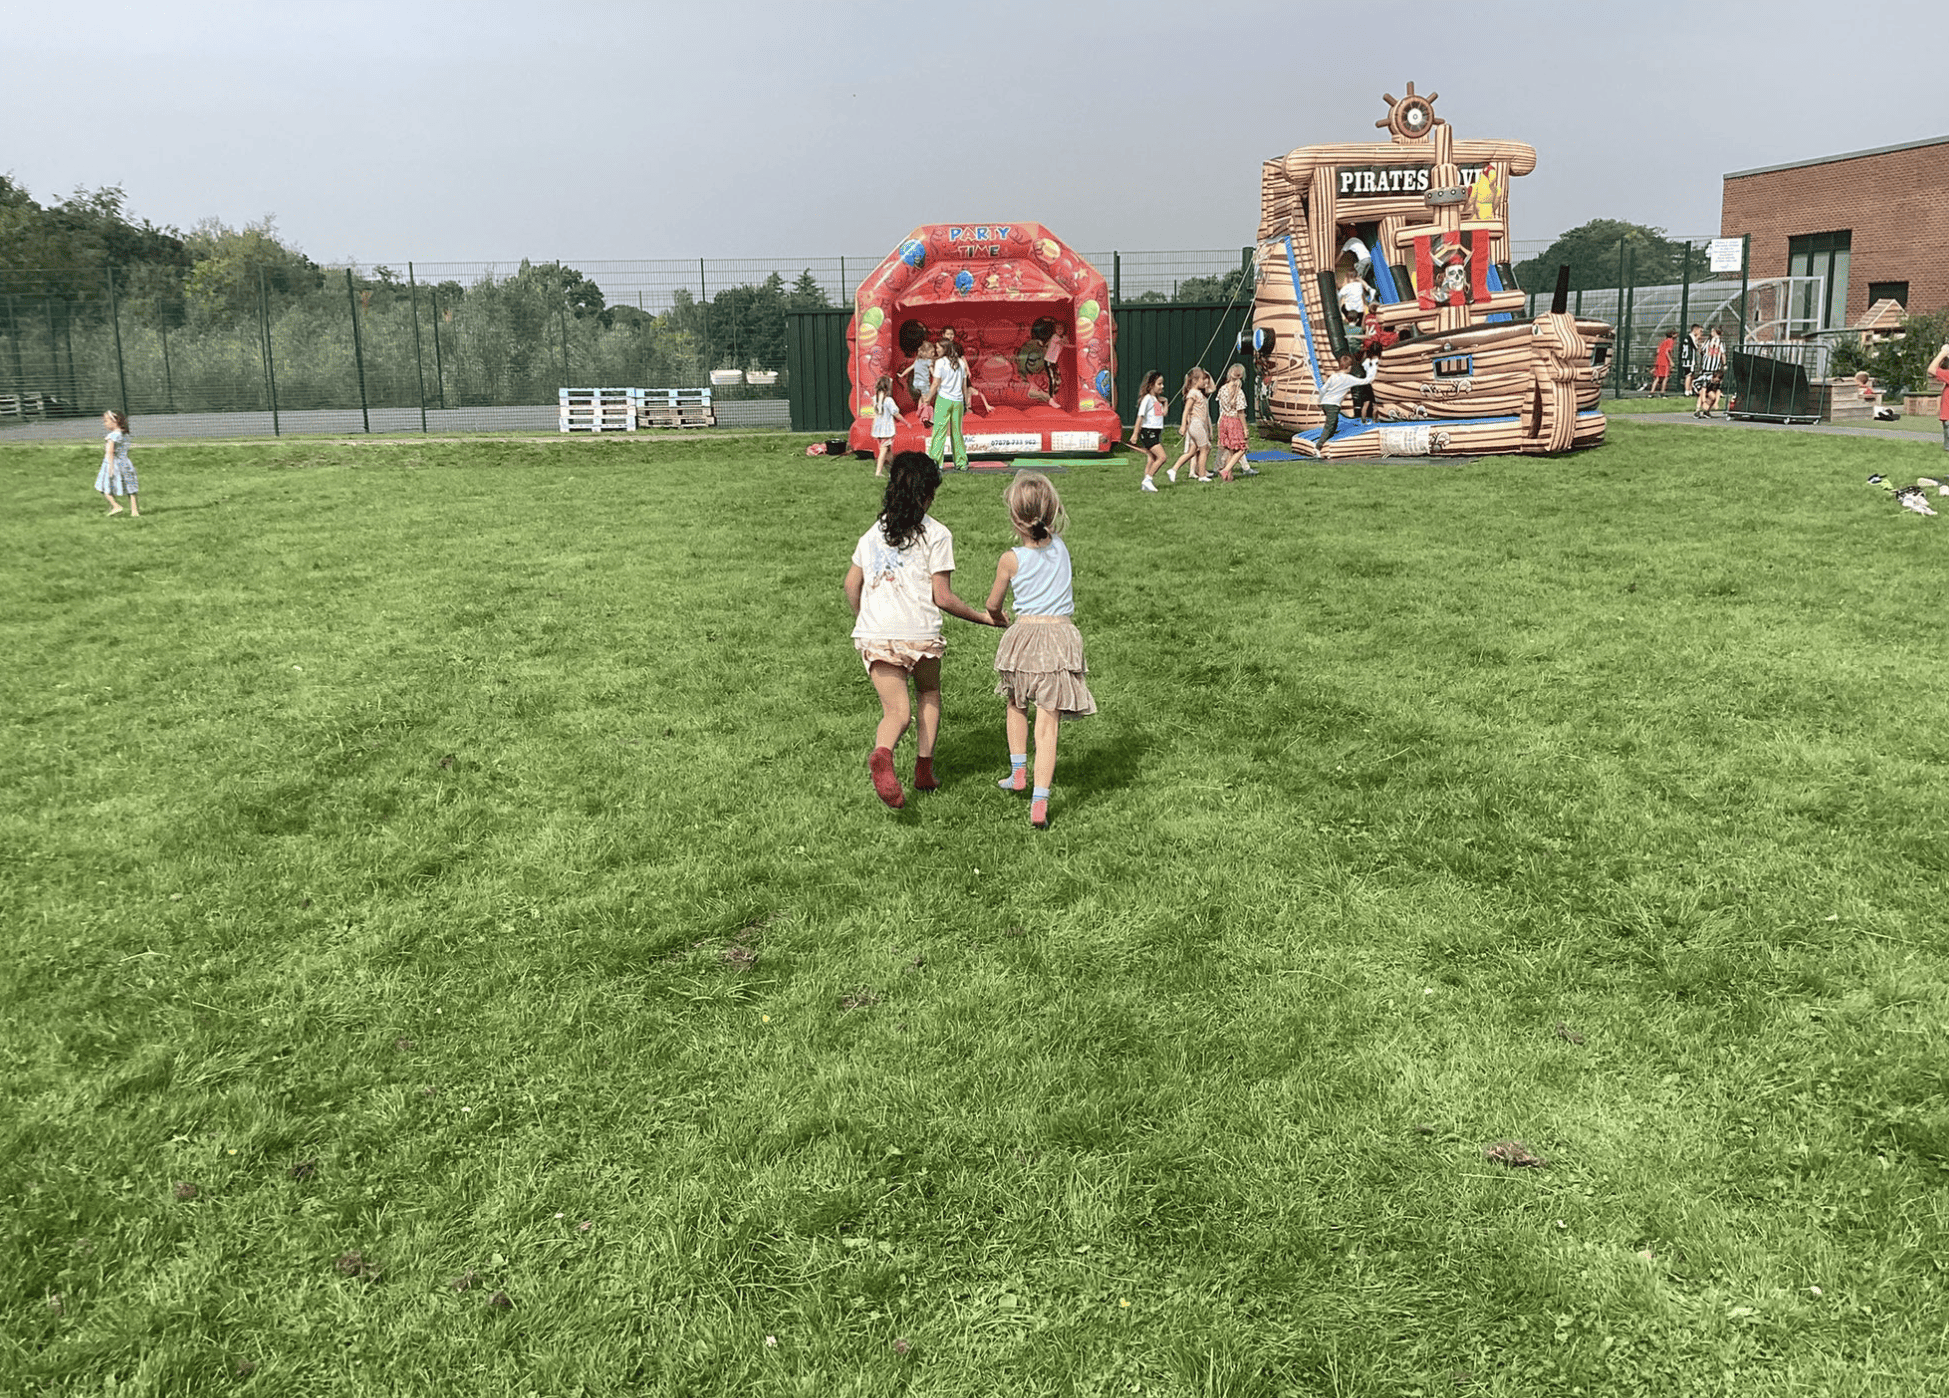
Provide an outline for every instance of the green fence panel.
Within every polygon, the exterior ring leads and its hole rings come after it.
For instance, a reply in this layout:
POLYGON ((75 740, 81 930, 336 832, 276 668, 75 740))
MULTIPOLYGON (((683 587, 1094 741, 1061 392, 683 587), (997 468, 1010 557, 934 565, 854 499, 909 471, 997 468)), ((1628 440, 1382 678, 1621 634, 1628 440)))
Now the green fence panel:
POLYGON ((852 315, 850 308, 788 311, 786 348, 789 409, 792 432, 844 433, 850 429, 851 420, 846 334, 852 315))
POLYGON ((1195 363, 1205 368, 1222 387, 1227 368, 1233 361, 1245 363, 1248 402, 1256 402, 1256 375, 1252 357, 1234 352, 1239 333, 1251 327, 1253 306, 1248 298, 1237 304, 1128 303, 1113 308, 1117 326, 1117 407, 1127 427, 1133 423, 1143 374, 1154 369, 1164 373, 1167 394, 1178 395, 1186 372, 1195 363))

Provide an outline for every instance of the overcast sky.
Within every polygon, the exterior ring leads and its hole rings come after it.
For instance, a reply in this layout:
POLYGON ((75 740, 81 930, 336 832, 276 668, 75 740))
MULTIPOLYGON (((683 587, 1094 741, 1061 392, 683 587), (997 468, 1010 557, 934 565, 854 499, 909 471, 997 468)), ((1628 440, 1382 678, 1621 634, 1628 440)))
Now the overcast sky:
POLYGON ((1444 6, 1052 0, 933 4, 920 0, 724 0, 720 3, 265 3, 75 0, 30 20, 17 8, 0 45, 0 165, 46 203, 79 186, 122 185, 134 215, 185 228, 210 215, 234 225, 273 214, 282 235, 318 260, 367 262, 878 255, 921 222, 1035 220, 1078 249, 1237 248, 1255 237, 1260 161, 1306 143, 1380 139, 1381 94, 1414 82, 1461 135, 1531 142, 1539 168, 1512 188, 1512 236, 1527 243, 1602 216, 1661 226, 1675 235, 1717 233, 1721 174, 1728 171, 1949 134, 1949 7, 1872 0, 1586 4, 1482 0, 1444 6))

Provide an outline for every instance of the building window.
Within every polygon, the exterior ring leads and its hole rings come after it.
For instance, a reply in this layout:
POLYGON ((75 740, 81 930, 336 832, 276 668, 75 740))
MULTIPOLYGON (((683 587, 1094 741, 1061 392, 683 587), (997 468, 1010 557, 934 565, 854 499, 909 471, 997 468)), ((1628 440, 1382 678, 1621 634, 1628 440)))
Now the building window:
POLYGON ((1869 308, 1884 300, 1893 300, 1906 309, 1909 301, 1909 283, 1904 281, 1869 282, 1867 297, 1869 308))
POLYGON ((1793 320, 1792 332, 1801 335, 1839 325, 1845 317, 1852 230, 1844 230, 1789 238, 1788 275, 1796 277, 1821 278, 1818 284, 1811 283, 1793 288, 1792 312, 1793 320))

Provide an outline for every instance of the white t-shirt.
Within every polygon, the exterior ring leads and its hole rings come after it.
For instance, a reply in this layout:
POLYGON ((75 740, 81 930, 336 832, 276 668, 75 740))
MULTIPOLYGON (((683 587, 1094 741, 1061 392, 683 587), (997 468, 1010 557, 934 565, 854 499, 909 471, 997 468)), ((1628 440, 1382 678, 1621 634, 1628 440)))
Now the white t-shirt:
POLYGON ((1340 304, 1345 312, 1357 314, 1365 311, 1369 297, 1373 294, 1366 283, 1356 278, 1347 282, 1341 289, 1339 295, 1340 304))
POLYGON ((860 538, 850 561, 864 572, 861 607, 852 636, 856 639, 881 640, 928 640, 942 637, 943 615, 933 600, 932 575, 954 570, 952 534, 930 515, 924 517, 920 537, 901 550, 888 545, 881 520, 860 538))
POLYGON ((894 399, 893 395, 889 393, 882 398, 877 406, 871 435, 876 438, 892 438, 895 434, 898 414, 898 406, 894 399))
POLYGON ((1164 423, 1165 403, 1154 395, 1146 394, 1140 402, 1138 410, 1139 414, 1139 426, 1143 429, 1161 429, 1164 423))
POLYGON ((1365 243, 1357 237, 1350 237, 1342 244, 1341 253, 1351 252, 1355 259, 1355 270, 1358 277, 1364 279, 1372 265, 1372 255, 1365 243))
POLYGON ((962 402, 967 381, 967 362, 964 357, 956 367, 944 357, 935 361, 932 373, 934 382, 938 386, 937 397, 954 402, 962 402))
POLYGON ((1362 376, 1341 372, 1337 372, 1328 377, 1322 388, 1320 400, 1322 406, 1337 406, 1343 404, 1346 395, 1354 386, 1372 383, 1378 361, 1367 361, 1367 372, 1362 376))

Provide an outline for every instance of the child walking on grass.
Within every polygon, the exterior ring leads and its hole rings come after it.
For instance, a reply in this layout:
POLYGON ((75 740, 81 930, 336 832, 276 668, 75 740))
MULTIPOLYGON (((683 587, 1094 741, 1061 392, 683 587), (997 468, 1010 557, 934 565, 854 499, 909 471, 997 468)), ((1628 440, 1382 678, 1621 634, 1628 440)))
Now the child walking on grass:
POLYGON ((902 416, 894 396, 894 382, 890 376, 881 376, 875 385, 874 404, 875 413, 872 434, 876 444, 875 478, 885 475, 895 430, 902 416))
POLYGON ((1149 370, 1142 377, 1136 425, 1132 429, 1131 444, 1142 449, 1146 454, 1145 469, 1140 488, 1145 492, 1157 493, 1153 478, 1167 459, 1167 453, 1162 444, 1163 426, 1168 405, 1164 397, 1164 377, 1161 371, 1149 370))
POLYGON ((138 483, 135 469, 129 457, 129 440, 131 435, 127 417, 121 411, 109 410, 102 414, 103 425, 107 428, 104 456, 94 487, 108 501, 110 518, 124 510, 114 497, 126 495, 128 512, 132 518, 140 516, 137 500, 138 483))
POLYGON ((925 453, 908 451, 894 455, 879 518, 857 543, 843 586, 856 620, 852 638, 883 706, 868 767, 876 792, 889 807, 900 809, 906 800, 894 767, 892 750, 918 709, 914 786, 918 791, 938 788, 932 762, 941 717, 940 664, 945 651, 942 612, 977 624, 1006 626, 1007 618, 992 608, 984 615, 959 598, 952 589, 953 548, 951 531, 927 514, 943 478, 938 464, 925 453), (911 678, 917 703, 909 700, 908 685, 911 678))
POLYGON ((1005 791, 1031 792, 1030 825, 1038 830, 1049 827, 1048 805, 1056 761, 1060 720, 1095 714, 1096 704, 1087 684, 1083 640, 1075 625, 1071 558, 1061 535, 1068 519, 1053 483, 1039 472, 1017 473, 1004 495, 1011 523, 1020 543, 1001 556, 987 603, 989 614, 1008 624, 1001 608, 1005 592, 1014 591, 1015 617, 998 646, 996 693, 1007 701, 1006 731, 1010 750, 1011 773, 997 784, 1005 791), (1034 708, 1034 785, 1030 789, 1027 770, 1030 733, 1029 708, 1034 708))

